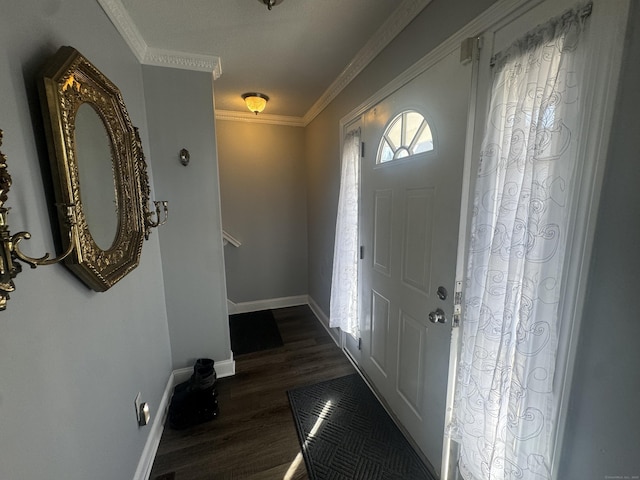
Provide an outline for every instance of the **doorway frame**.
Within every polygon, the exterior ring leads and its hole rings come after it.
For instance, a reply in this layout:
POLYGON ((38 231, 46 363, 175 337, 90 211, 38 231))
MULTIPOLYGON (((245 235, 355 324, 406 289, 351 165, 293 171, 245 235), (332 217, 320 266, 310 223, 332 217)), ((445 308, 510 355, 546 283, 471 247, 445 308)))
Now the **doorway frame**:
MULTIPOLYGON (((567 329, 563 334, 569 340, 565 349, 559 353, 560 377, 560 406, 557 417, 554 453, 552 463, 552 479, 557 478, 564 437, 567 414, 590 263, 601 192, 622 62, 623 49, 631 0, 593 0, 595 14, 597 6, 606 4, 608 14, 595 17, 600 25, 592 27, 594 31, 612 32, 611 45, 618 46, 613 54, 604 55, 602 43, 596 47, 600 68, 591 70, 584 82, 590 92, 589 103, 594 113, 586 124, 583 135, 589 140, 580 153, 587 163, 573 214, 576 219, 570 236, 574 239, 567 252, 567 271, 562 299, 561 318, 567 329)), ((477 39, 478 48, 490 48, 481 44, 484 37, 541 4, 546 0, 499 0, 490 7, 344 116, 339 121, 339 138, 343 139, 348 127, 363 116, 365 112, 459 48, 462 42, 468 39, 477 39)), ((474 48, 472 59, 473 67, 465 144, 458 250, 456 266, 456 285, 464 280, 467 256, 475 174, 477 170, 477 156, 482 138, 489 94, 478 90, 482 80, 479 49, 474 48)), ((460 342, 458 327, 451 327, 451 337, 445 425, 451 420, 460 342)), ((443 433, 443 446, 441 480, 453 480, 456 476, 455 460, 457 456, 456 445, 443 433)), ((345 345, 345 332, 340 332, 340 346, 351 359, 345 345)), ((340 143, 340 156, 344 146, 340 143)))

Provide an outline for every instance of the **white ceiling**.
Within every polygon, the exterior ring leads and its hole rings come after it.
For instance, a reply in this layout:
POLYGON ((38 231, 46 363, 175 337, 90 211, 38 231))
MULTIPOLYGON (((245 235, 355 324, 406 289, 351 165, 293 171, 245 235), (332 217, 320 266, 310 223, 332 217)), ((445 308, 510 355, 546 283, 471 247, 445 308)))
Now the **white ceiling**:
POLYGON ((325 103, 335 96, 430 0, 281 0, 270 12, 262 0, 98 0, 131 46, 166 53, 202 56, 219 59, 222 74, 214 84, 216 111, 248 112, 241 98, 242 93, 255 91, 267 94, 270 99, 264 114, 303 118, 319 113, 325 103))

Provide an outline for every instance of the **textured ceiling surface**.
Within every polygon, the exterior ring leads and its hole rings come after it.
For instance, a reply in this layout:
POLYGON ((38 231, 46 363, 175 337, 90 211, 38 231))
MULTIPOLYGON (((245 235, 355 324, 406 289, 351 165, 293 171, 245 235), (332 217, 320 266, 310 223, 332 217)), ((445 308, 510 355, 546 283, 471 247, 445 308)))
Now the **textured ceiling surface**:
POLYGON ((214 91, 217 110, 247 111, 240 94, 255 90, 271 97, 264 113, 302 117, 349 64, 361 49, 401 4, 401 0, 281 0, 270 12, 261 0, 122 0, 122 4, 145 41, 150 47, 194 54, 214 55, 221 58, 222 76, 215 82, 214 91))

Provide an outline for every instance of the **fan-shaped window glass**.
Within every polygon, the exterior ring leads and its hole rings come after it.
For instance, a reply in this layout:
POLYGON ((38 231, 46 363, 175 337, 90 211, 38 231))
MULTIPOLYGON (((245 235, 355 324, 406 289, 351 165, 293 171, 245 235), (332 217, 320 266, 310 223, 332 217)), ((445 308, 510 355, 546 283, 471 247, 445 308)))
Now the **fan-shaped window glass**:
POLYGON ((420 113, 411 110, 403 112, 397 116, 391 121, 382 137, 378 152, 377 163, 384 163, 390 161, 433 150, 433 139, 431 130, 425 119, 420 113))

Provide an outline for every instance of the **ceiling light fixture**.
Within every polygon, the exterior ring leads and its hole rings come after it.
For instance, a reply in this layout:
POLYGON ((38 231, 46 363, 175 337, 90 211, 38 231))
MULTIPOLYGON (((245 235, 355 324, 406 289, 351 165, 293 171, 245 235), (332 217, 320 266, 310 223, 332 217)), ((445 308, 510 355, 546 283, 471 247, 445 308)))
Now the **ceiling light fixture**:
POLYGON ((269 98, 267 95, 261 93, 253 92, 242 94, 242 97, 245 101, 247 108, 251 111, 257 114, 263 111, 269 98))
POLYGON ((268 10, 271 10, 273 6, 275 6, 279 4, 283 0, 261 0, 268 8, 268 10))

